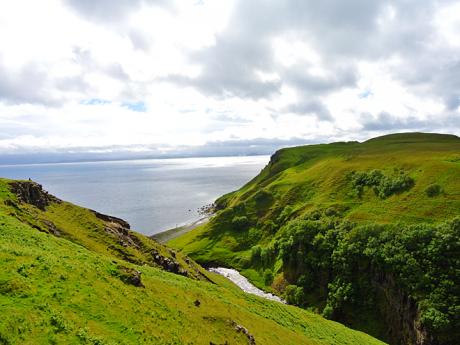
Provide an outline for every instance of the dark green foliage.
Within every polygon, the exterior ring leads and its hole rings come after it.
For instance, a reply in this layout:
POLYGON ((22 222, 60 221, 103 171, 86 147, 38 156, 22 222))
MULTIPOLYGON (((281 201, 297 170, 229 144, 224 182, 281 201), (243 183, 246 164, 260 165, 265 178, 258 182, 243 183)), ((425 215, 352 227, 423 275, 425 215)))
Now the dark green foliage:
POLYGON ((440 193, 441 195, 442 190, 441 186, 437 184, 432 184, 426 188, 425 192, 428 197, 434 197, 439 195, 440 193))
POLYGON ((384 175, 382 171, 378 170, 373 170, 369 172, 353 172, 350 176, 353 188, 357 195, 361 197, 365 187, 372 188, 376 195, 382 199, 384 199, 394 194, 399 194, 412 188, 415 184, 415 180, 403 172, 398 175, 392 177, 384 175))
POLYGON ((259 209, 263 209, 269 207, 270 205, 273 201, 273 195, 268 191, 263 189, 259 191, 254 195, 254 200, 256 204, 256 208, 259 209))
POLYGON ((232 225, 233 229, 238 230, 245 230, 251 224, 246 216, 236 216, 232 218, 232 225))
POLYGON ((268 269, 267 268, 264 272, 263 278, 264 280, 265 285, 269 286, 273 281, 273 277, 274 278, 272 270, 268 269))
POLYGON ((288 285, 285 290, 284 297, 287 303, 297 305, 302 305, 303 303, 304 297, 304 293, 302 288, 298 286, 294 285, 288 285))
MULTIPOLYGON (((450 344, 459 336, 460 320, 460 218, 437 225, 420 224, 411 226, 403 225, 384 226, 371 224, 359 226, 327 217, 314 220, 306 219, 291 221, 278 241, 279 255, 283 262, 283 270, 291 282, 295 282, 298 286, 291 285, 285 294, 288 302, 301 305, 306 303, 298 298, 314 292, 324 304, 323 315, 341 320, 350 319, 349 310, 369 309, 377 315, 385 312, 377 309, 376 299, 382 300, 382 305, 390 304, 384 298, 398 298, 400 292, 417 306, 421 324, 441 344, 450 344), (296 290, 302 287, 302 293, 296 290), (385 290, 386 296, 380 293, 385 290), (328 293, 321 295, 321 291, 328 293)), ((352 319, 360 319, 355 314, 352 319)), ((316 212, 310 218, 316 218, 316 212)))

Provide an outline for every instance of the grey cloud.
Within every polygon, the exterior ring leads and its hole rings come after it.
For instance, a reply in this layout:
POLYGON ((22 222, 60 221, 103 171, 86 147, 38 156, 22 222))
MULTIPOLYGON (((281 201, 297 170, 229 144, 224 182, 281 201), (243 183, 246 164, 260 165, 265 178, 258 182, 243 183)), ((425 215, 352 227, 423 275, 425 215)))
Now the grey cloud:
POLYGON ((294 113, 300 115, 312 115, 316 116, 318 120, 327 121, 332 121, 333 118, 325 104, 316 100, 311 101, 303 101, 296 103, 290 105, 284 109, 285 112, 294 113))
POLYGON ((128 36, 134 48, 134 49, 143 51, 148 52, 150 48, 150 43, 148 37, 140 31, 138 30, 130 30, 128 34, 128 36))
MULTIPOLYGON (((399 118, 390 114, 386 112, 381 112, 375 118, 370 114, 362 114, 362 125, 364 130, 373 131, 381 131, 406 130, 420 130, 427 129, 435 127, 433 121, 426 121, 418 119, 417 117, 411 116, 403 118, 399 118)), ((439 126, 439 120, 438 123, 439 126)))
POLYGON ((53 106, 57 104, 59 100, 48 92, 51 83, 44 68, 35 64, 29 64, 17 72, 12 72, 3 66, 0 60, 0 74, 2 77, 0 80, 0 100, 8 104, 22 104, 26 103, 35 104, 39 103, 53 106))
MULTIPOLYGON (((225 31, 217 36, 215 44, 189 56, 191 61, 202 66, 202 73, 196 78, 173 75, 167 79, 175 83, 194 87, 207 94, 217 97, 267 98, 277 94, 283 85, 293 86, 301 95, 318 98, 326 94, 343 88, 355 86, 357 77, 357 61, 377 62, 396 56, 402 60, 401 69, 394 65, 390 73, 394 78, 411 87, 413 92, 419 94, 436 95, 445 100, 447 110, 458 108, 458 91, 460 87, 460 71, 455 62, 444 61, 439 57, 454 57, 459 55, 458 49, 453 51, 434 49, 433 40, 437 39, 432 17, 440 3, 434 0, 408 0, 404 1, 388 0, 354 0, 348 1, 326 0, 247 1, 239 0, 225 31), (305 64, 284 68, 277 63, 273 56, 272 39, 284 34, 307 41, 322 58, 323 66, 329 73, 329 78, 322 78, 308 73, 309 64, 305 64), (280 78, 278 82, 262 82, 256 71, 279 74, 280 78), (383 24, 386 17, 392 13, 393 17, 383 24)), ((442 5, 455 2, 447 0, 442 5)))
POLYGON ((263 37, 256 38, 251 35, 246 34, 242 36, 238 33, 229 32, 218 36, 216 46, 197 52, 189 57, 195 63, 201 64, 203 69, 201 75, 196 78, 190 78, 178 75, 169 76, 167 80, 181 84, 193 86, 199 89, 203 92, 217 97, 224 96, 232 96, 255 99, 267 97, 278 92, 281 85, 278 81, 262 81, 256 71, 266 71, 272 68, 273 64, 273 56, 267 41, 266 43, 263 37))
POLYGON ((285 69, 275 61, 271 43, 273 38, 283 34, 289 34, 301 38, 308 38, 314 44, 316 49, 323 50, 328 54, 335 49, 334 54, 349 54, 366 51, 368 47, 364 42, 372 42, 371 36, 377 29, 376 18, 383 5, 382 1, 353 0, 345 2, 335 1, 295 1, 261 1, 239 1, 226 30, 216 37, 216 44, 190 56, 193 62, 201 65, 203 69, 201 75, 196 78, 191 78, 175 75, 167 79, 172 82, 195 87, 208 94, 218 97, 235 96, 245 98, 267 98, 279 92, 281 86, 285 83, 298 88, 300 92, 320 95, 345 86, 351 86, 355 83, 354 61, 335 62, 333 56, 325 55, 325 62, 331 73, 329 78, 321 78, 307 73, 308 65, 298 65, 285 69), (256 73, 260 71, 267 73, 279 73, 281 81, 262 81, 256 73))
POLYGON ((345 69, 340 67, 336 68, 331 76, 324 77, 311 74, 307 72, 306 67, 309 66, 296 65, 286 70, 284 79, 286 83, 295 87, 300 91, 309 95, 324 94, 346 87, 354 86, 357 79, 354 68, 345 69))
POLYGON ((87 19, 91 20, 109 22, 118 22, 123 19, 133 11, 137 10, 144 4, 148 5, 152 4, 165 6, 169 6, 167 0, 63 0, 65 4, 80 15, 87 19))
POLYGON ((233 140, 207 142, 206 144, 198 146, 180 146, 162 145, 161 147, 153 145, 144 146, 136 145, 124 146, 116 145, 101 147, 71 147, 64 149, 51 149, 47 151, 37 150, 30 148, 26 151, 14 151, 3 152, 0 156, 0 164, 39 163, 69 162, 103 160, 132 159, 164 158, 185 157, 224 156, 247 155, 268 155, 273 153, 278 149, 283 147, 309 144, 319 142, 301 138, 282 139, 272 138, 255 138, 257 139, 241 140, 237 139, 233 140))

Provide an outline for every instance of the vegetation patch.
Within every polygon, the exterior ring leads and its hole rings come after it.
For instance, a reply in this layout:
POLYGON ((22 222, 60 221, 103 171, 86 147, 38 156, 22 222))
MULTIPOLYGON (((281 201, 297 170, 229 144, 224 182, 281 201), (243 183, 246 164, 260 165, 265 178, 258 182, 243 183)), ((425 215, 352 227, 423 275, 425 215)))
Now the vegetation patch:
POLYGON ((429 198, 435 197, 441 194, 442 192, 442 188, 440 185, 436 184, 433 184, 429 186, 425 189, 425 193, 429 198))
POLYGON ((392 195, 401 193, 410 190, 415 184, 414 179, 402 171, 396 171, 396 175, 390 176, 386 175, 380 170, 376 169, 368 172, 356 172, 354 171, 350 173, 349 178, 351 181, 354 191, 358 197, 361 197, 366 187, 370 188, 374 191, 375 195, 382 199, 387 198, 392 195))

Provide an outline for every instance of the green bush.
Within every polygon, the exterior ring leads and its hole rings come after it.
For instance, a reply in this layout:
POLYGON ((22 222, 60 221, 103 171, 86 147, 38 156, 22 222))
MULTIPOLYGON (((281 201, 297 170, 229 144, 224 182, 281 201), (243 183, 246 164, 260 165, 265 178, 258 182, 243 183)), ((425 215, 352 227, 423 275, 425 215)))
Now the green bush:
POLYGON ((295 285, 288 285, 285 290, 284 297, 287 303, 295 305, 302 305, 304 301, 304 295, 303 290, 302 288, 295 285))
POLYGON ((441 195, 442 190, 441 186, 437 184, 433 184, 429 186, 425 189, 425 192, 428 197, 434 197, 439 195, 440 193, 441 195))
POLYGON ((260 245, 256 245, 251 248, 251 260, 253 263, 257 263, 260 262, 261 256, 261 251, 262 249, 260 245))
POLYGON ((414 179, 403 172, 396 176, 386 176, 381 170, 373 170, 369 172, 353 172, 349 175, 349 179, 351 179, 353 189, 358 197, 361 197, 365 187, 371 188, 378 197, 384 199, 394 194, 398 194, 411 189, 415 184, 414 179))
POLYGON ((247 229, 250 224, 250 223, 247 217, 245 216, 234 216, 232 219, 232 226, 234 230, 243 230, 247 229))
POLYGON ((272 284, 274 276, 272 270, 268 269, 267 268, 264 272, 263 277, 265 285, 268 286, 272 284))

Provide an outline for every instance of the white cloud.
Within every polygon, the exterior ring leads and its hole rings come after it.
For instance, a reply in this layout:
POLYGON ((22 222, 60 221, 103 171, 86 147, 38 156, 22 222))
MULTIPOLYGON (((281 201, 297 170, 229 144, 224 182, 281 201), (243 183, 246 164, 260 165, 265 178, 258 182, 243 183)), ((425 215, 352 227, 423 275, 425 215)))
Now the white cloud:
POLYGON ((0 2, 0 153, 71 151, 103 152, 117 150, 146 151, 161 147, 170 152, 175 148, 228 142, 229 147, 254 141, 272 150, 269 140, 280 144, 366 138, 385 131, 422 130, 460 132, 460 6, 454 1, 437 2, 430 0, 404 2, 355 0, 346 3, 338 0, 272 3, 258 0, 190 1, 171 2, 148 0, 89 1, 59 0, 0 2))

